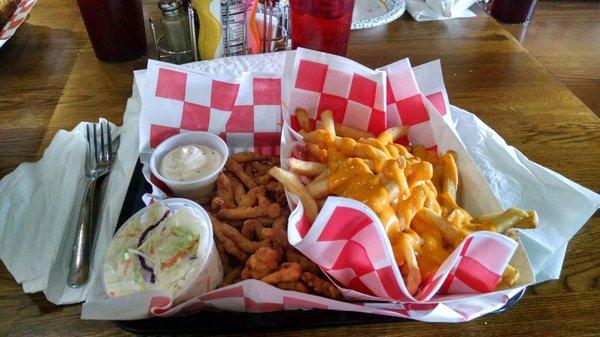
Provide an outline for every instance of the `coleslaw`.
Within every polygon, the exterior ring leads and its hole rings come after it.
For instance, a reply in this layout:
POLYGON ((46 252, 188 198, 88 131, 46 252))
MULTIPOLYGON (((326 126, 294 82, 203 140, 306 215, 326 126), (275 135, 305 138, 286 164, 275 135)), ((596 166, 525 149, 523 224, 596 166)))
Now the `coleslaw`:
POLYGON ((196 215, 191 207, 184 206, 174 210, 168 208, 160 200, 149 206, 146 213, 132 217, 115 236, 109 246, 106 253, 103 272, 106 291, 109 297, 124 296, 132 293, 150 290, 167 290, 174 298, 190 283, 194 271, 198 269, 203 258, 207 254, 201 246, 201 236, 206 234, 205 227, 209 224, 204 224, 201 218, 196 215))

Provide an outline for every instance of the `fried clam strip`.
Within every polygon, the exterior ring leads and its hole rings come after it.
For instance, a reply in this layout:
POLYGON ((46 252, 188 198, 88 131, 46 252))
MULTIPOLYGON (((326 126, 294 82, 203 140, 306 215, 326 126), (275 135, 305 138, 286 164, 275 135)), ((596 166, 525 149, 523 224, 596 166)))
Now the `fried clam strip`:
POLYGON ((242 270, 242 266, 237 266, 226 273, 222 280, 221 287, 227 286, 232 284, 236 282, 240 277, 242 270))
POLYGON ((268 247, 261 247, 247 260, 244 268, 241 273, 241 279, 247 279, 251 278, 256 279, 260 279, 269 274, 270 274, 278 269, 281 257, 276 250, 268 247))
POLYGON ((227 224, 222 222, 215 218, 211 216, 211 220, 215 231, 219 240, 224 241, 220 238, 225 237, 234 243, 241 250, 246 253, 252 253, 256 252, 259 248, 268 246, 270 241, 266 240, 255 242, 257 241, 252 241, 242 235, 238 230, 231 226, 227 224))
POLYGON ((337 299, 341 298, 341 294, 337 288, 332 283, 321 278, 315 275, 308 272, 303 272, 300 277, 305 283, 317 293, 325 296, 332 299, 337 299))
POLYGON ((258 221, 253 219, 245 220, 240 231, 241 235, 245 237, 250 240, 256 239, 257 240, 264 240, 264 235, 263 237, 262 231, 264 227, 262 223, 258 221))
POLYGON ((251 207, 257 204, 258 196, 260 194, 264 194, 266 190, 265 186, 256 186, 252 188, 241 198, 241 199, 238 204, 239 207, 251 207))
POLYGON ((296 281, 299 279, 302 272, 301 266, 297 263, 293 262, 284 262, 278 270, 263 277, 260 280, 268 284, 274 285, 283 282, 291 282, 296 281))
POLYGON ((218 177, 216 182, 217 188, 217 194, 215 198, 211 202, 211 206, 213 209, 228 208, 234 208, 236 207, 233 190, 231 182, 227 176, 222 172, 218 177))
POLYGON ((285 253, 287 262, 295 262, 301 265, 303 271, 307 271, 313 274, 318 274, 321 272, 319 267, 313 262, 302 254, 297 252, 292 246, 287 246, 285 253))
POLYGON ((258 185, 248 174, 247 174, 242 166, 236 161, 230 158, 226 162, 225 167, 228 171, 232 172, 242 183, 248 190, 258 185))
POLYGON ((273 203, 269 205, 261 205, 253 207, 240 207, 232 209, 220 209, 218 212, 218 216, 220 219, 233 220, 242 220, 261 217, 266 216, 273 218, 277 218, 281 213, 281 207, 278 203, 273 203))
POLYGON ((232 174, 228 172, 226 174, 230 181, 234 196, 235 203, 239 206, 240 202, 243 198, 246 193, 245 189, 243 185, 239 180, 239 179, 232 174))
POLYGON ((276 288, 277 287, 283 290, 295 291, 303 293, 308 293, 311 291, 310 290, 306 284, 305 284, 301 281, 293 281, 289 282, 283 282, 276 284, 276 288))

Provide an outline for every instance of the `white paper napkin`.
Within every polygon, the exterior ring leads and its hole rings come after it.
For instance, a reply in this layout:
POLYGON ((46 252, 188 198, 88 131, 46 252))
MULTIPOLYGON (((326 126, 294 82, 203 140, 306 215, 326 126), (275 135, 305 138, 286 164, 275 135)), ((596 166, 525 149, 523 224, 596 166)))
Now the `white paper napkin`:
POLYGON ((520 230, 520 237, 528 254, 538 283, 546 280, 559 278, 567 243, 580 229, 600 206, 600 195, 593 192, 556 173, 529 160, 521 152, 509 145, 495 132, 474 115, 453 106, 452 115, 454 124, 468 150, 501 202, 503 208, 514 207, 537 210, 540 224, 538 228, 531 230, 520 230))
POLYGON ((454 18, 461 18, 476 17, 475 13, 468 9, 471 6, 480 0, 407 0, 407 10, 415 21, 421 21, 444 20, 454 18))
POLYGON ((34 163, 24 163, 0 181, 0 257, 17 282, 21 283, 25 292, 43 291, 48 300, 56 304, 78 303, 85 300, 88 292, 93 286, 102 264, 104 252, 113 233, 133 170, 137 159, 139 106, 137 98, 133 97, 128 100, 124 116, 124 125, 114 131, 112 136, 121 135, 118 153, 110 173, 103 185, 105 198, 99 216, 99 223, 90 273, 90 280, 86 286, 76 289, 69 288, 66 284, 69 264, 83 191, 85 148, 85 122, 81 123, 71 131, 62 130, 57 133, 46 150, 41 160, 34 163))

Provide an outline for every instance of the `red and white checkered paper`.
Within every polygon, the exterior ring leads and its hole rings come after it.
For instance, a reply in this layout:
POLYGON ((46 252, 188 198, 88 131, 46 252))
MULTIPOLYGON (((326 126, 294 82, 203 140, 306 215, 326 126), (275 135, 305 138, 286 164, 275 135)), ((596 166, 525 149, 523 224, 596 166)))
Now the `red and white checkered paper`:
POLYGON ((25 20, 30 11, 37 1, 38 0, 22 0, 18 3, 17 8, 9 20, 0 31, 0 47, 15 33, 18 28, 25 20))
MULTIPOLYGON (((289 240, 292 244, 315 262, 342 287, 347 298, 367 300, 428 301, 438 294, 477 293, 492 291, 500 280, 502 272, 517 248, 517 242, 496 233, 476 233, 465 240, 444 263, 433 277, 424 281, 418 292, 413 297, 408 293, 393 257, 392 250, 382 225, 376 215, 362 203, 342 198, 329 197, 313 225, 308 223, 301 210, 296 209, 290 218, 289 240)), ((284 120, 289 121, 292 130, 284 129, 282 163, 286 165, 286 160, 297 147, 301 137, 297 132, 299 127, 294 115, 295 107, 304 107, 318 121, 318 112, 330 107, 321 102, 327 90, 330 73, 334 72, 336 78, 352 79, 350 88, 355 86, 354 79, 361 78, 361 85, 369 79, 373 83, 360 87, 363 96, 377 97, 379 101, 369 101, 372 107, 387 105, 385 124, 366 122, 376 118, 377 110, 373 108, 352 111, 348 106, 334 114, 336 121, 365 130, 377 133, 390 126, 409 125, 408 137, 399 141, 403 143, 419 144, 431 149, 438 149, 438 138, 443 139, 454 136, 453 149, 459 153, 459 166, 470 166, 469 175, 479 176, 479 185, 487 186, 485 181, 457 137, 446 123, 439 123, 448 110, 446 90, 437 91, 441 77, 428 83, 421 80, 436 104, 435 106, 421 93, 412 69, 407 59, 396 62, 377 71, 369 70, 343 58, 307 50, 299 49, 296 54, 288 56, 283 81, 283 106, 284 120), (360 123, 348 123, 348 115, 360 119, 360 123), (319 102, 312 105, 313 99, 320 94, 319 102), (439 129, 434 131, 433 125, 439 129)), ((292 198, 290 203, 295 206, 298 201, 292 198)), ((448 144, 441 144, 440 148, 446 149, 448 144)), ((483 192, 471 189, 472 194, 483 192)), ((429 69, 437 64, 429 64, 429 69)))
MULTIPOLYGON (((469 320, 499 308, 522 288, 490 293, 498 282, 501 273, 518 245, 512 240, 494 233, 478 233, 467 238, 413 298, 408 294, 394 260, 389 241, 379 220, 369 208, 356 201, 334 197, 329 198, 314 224, 308 224, 301 205, 293 195, 288 195, 293 207, 288 234, 291 243, 319 265, 334 280, 351 303, 279 289, 255 280, 247 280, 225 288, 218 289, 174 307, 168 297, 161 294, 146 296, 131 295, 126 301, 120 298, 103 300, 101 305, 106 308, 120 306, 130 319, 154 316, 169 316, 193 312, 205 308, 251 312, 300 309, 325 309, 363 312, 436 322, 457 322, 469 320)), ((384 71, 373 71, 346 59, 301 49, 287 59, 283 80, 275 76, 249 73, 241 79, 201 74, 181 67, 153 61, 149 62, 140 123, 140 150, 143 163, 151 150, 170 135, 197 130, 208 130, 224 137, 234 152, 256 148, 256 135, 269 126, 266 134, 279 134, 281 119, 296 127, 289 110, 302 105, 307 96, 314 105, 308 109, 317 124, 319 107, 332 108, 328 102, 340 102, 334 114, 337 121, 377 133, 392 125, 409 124, 411 128, 406 143, 429 139, 428 147, 435 148, 437 135, 432 125, 440 126, 439 111, 448 111, 447 98, 431 102, 421 93, 407 59, 394 64, 384 71), (349 78, 346 89, 340 91, 326 82, 331 71, 341 78, 349 78), (312 76, 297 80, 304 58, 310 63, 312 76), (407 111, 426 111, 431 119, 413 118, 407 111), (391 103, 398 107, 397 117, 391 118, 386 114, 391 103), (404 80, 413 82, 409 86, 392 71, 404 70, 404 80), (281 105, 275 101, 275 94, 263 91, 272 90, 282 97, 281 105), (283 107, 283 115, 274 113, 275 108, 283 107), (245 113, 235 113, 239 106, 244 106, 245 113), (397 80, 387 82, 388 72, 397 80), (386 99, 386 90, 395 100, 386 99), (317 85, 311 83, 312 79, 322 81, 317 85), (320 76, 314 76, 316 69, 320 69, 320 76), (358 95, 352 86, 359 86, 358 95), (357 117, 362 123, 353 123, 357 117)), ((299 135, 286 125, 280 141, 261 144, 256 150, 266 153, 279 153, 286 159, 298 144, 299 135)), ((96 310, 91 302, 85 315, 89 318, 113 318, 114 314, 96 310)), ((169 194, 145 171, 146 177, 154 186, 153 197, 161 198, 169 194)), ((459 142, 451 145, 459 154, 460 166, 462 153, 459 142)), ((439 97, 447 97, 442 83, 438 83, 439 97)))

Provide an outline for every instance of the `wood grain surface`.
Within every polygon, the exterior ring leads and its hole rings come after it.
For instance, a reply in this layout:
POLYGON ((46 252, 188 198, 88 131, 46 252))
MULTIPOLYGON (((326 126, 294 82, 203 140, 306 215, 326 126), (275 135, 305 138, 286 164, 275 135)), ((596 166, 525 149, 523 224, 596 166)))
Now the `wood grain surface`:
MULTIPOLYGON (((417 23, 406 16, 386 26, 352 32, 348 56, 370 67, 381 66, 408 56, 414 65, 440 58, 451 103, 474 113, 531 159, 595 191, 600 191, 600 121, 584 104, 559 82, 506 31, 487 15, 478 11, 478 18, 417 23)), ((127 98, 131 95, 132 71, 145 67, 146 58, 120 64, 107 64, 96 60, 74 1, 46 0, 39 2, 18 32, 0 51, 0 177, 10 172, 21 162, 37 160, 58 129, 70 129, 83 120, 95 120, 101 115, 120 124, 127 98)), ((597 306, 600 300, 600 218, 595 215, 569 244, 560 280, 549 282, 531 287, 522 301, 507 313, 486 316, 464 324, 428 324, 404 321, 392 324, 378 324, 286 331, 260 331, 265 335, 346 336, 354 334, 369 335, 425 336, 600 335, 597 306)), ((0 335, 61 335, 110 336, 127 334, 110 322, 80 320, 80 305, 55 306, 45 300, 43 294, 26 294, 0 263, 0 335)), ((156 16, 154 1, 147 1, 145 12, 156 16)))
POLYGON ((531 22, 527 25, 502 24, 543 66, 547 68, 554 77, 563 83, 598 116, 600 116, 600 99, 598 95, 600 88, 600 1, 547 0, 538 2, 531 22))

